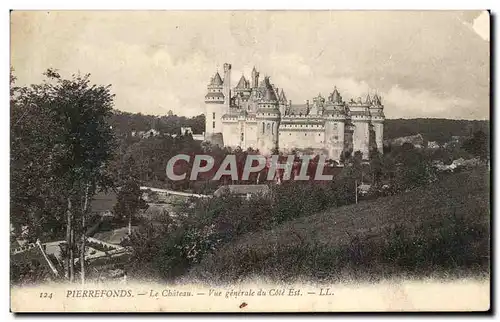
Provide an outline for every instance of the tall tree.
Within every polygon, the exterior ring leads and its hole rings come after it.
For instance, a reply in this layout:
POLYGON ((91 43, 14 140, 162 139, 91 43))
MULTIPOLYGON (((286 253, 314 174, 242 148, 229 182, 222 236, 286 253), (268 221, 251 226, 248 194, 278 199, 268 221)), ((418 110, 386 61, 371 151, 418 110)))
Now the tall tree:
POLYGON ((129 236, 131 233, 131 229, 133 217, 137 214, 138 210, 147 209, 148 207, 147 203, 142 199, 142 193, 139 185, 136 180, 128 180, 120 189, 117 197, 117 201, 114 207, 114 214, 120 218, 128 220, 128 230, 129 236))
POLYGON ((21 218, 21 223, 37 232, 38 221, 52 223, 56 221, 65 222, 67 247, 66 274, 70 280, 74 280, 74 264, 77 234, 82 235, 81 254, 83 264, 85 214, 89 211, 88 203, 98 188, 106 188, 113 185, 106 170, 106 165, 110 160, 114 145, 114 136, 108 121, 112 111, 114 95, 110 92, 110 86, 94 85, 90 83, 89 75, 74 75, 69 79, 63 79, 56 70, 49 69, 44 74, 47 78, 43 83, 17 89, 11 95, 11 157, 12 185, 11 189, 14 193, 13 216, 21 218))

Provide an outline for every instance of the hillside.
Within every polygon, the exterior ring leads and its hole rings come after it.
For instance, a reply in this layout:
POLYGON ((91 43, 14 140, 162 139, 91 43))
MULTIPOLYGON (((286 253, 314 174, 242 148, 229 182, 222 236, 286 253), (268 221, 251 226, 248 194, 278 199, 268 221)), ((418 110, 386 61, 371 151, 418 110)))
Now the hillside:
POLYGON ((155 129, 161 132, 173 134, 177 134, 180 133, 181 127, 191 127, 194 134, 202 134, 205 130, 205 118, 203 114, 189 118, 183 116, 171 115, 165 116, 146 115, 139 113, 132 113, 115 110, 109 121, 110 124, 118 135, 122 135, 129 134, 133 131, 147 131, 151 129, 155 129))
POLYGON ((465 273, 484 274, 489 269, 489 186, 487 170, 476 169, 472 172, 453 174, 429 186, 402 194, 333 209, 287 222, 275 229, 248 234, 205 259, 189 273, 191 278, 230 281, 256 276, 284 280, 300 277, 314 280, 346 278, 377 278, 396 274, 424 276, 443 273, 449 275, 465 273))
MULTIPOLYGON (((416 119, 386 119, 384 129, 384 139, 393 139, 399 137, 422 134, 425 140, 430 141, 436 141, 443 143, 450 141, 452 136, 468 136, 475 131, 481 130, 489 135, 489 121, 441 119, 433 119, 420 118, 416 119)), ((189 118, 182 116, 173 115, 163 116, 146 115, 139 113, 131 113, 115 110, 110 120, 110 123, 118 134, 128 134, 134 131, 146 131, 154 128, 162 132, 169 133, 179 133, 181 127, 191 127, 194 134, 202 134, 205 130, 205 118, 204 114, 189 118)))
POLYGON ((420 118, 416 119, 386 119, 384 126, 384 139, 393 139, 399 137, 422 134, 426 141, 437 141, 440 143, 444 143, 450 141, 452 136, 469 136, 476 131, 481 130, 489 136, 489 121, 441 119, 431 119, 420 118))

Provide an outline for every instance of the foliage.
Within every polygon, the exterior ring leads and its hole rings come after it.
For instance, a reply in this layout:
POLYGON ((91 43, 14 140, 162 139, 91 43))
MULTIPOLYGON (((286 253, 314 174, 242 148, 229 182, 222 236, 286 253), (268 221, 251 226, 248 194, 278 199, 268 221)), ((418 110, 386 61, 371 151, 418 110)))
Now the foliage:
POLYGON ((478 131, 473 134, 473 136, 465 141, 462 148, 466 151, 475 156, 480 158, 482 160, 489 160, 489 141, 487 135, 482 131, 478 131))
POLYGON ((399 137, 422 134, 425 140, 430 141, 436 141, 441 144, 448 142, 452 139, 452 136, 462 136, 466 137, 470 136, 475 132, 480 130, 489 136, 489 121, 465 120, 439 119, 432 119, 419 118, 415 119, 386 119, 384 125, 384 139, 393 139, 399 137))
MULTIPOLYGON (((89 186, 88 196, 91 197, 97 186, 106 187, 111 184, 109 175, 105 168, 114 147, 114 137, 107 120, 112 110, 113 98, 109 86, 94 85, 90 83, 90 75, 73 75, 71 79, 64 79, 54 70, 49 69, 44 75, 48 78, 41 84, 35 84, 28 87, 15 87, 11 82, 11 202, 12 224, 19 233, 21 227, 27 227, 31 240, 37 237, 43 239, 61 237, 63 232, 67 199, 71 199, 75 206, 75 211, 83 209, 83 198, 89 186)), ((11 75, 11 81, 16 80, 11 75)))
POLYGON ((118 136, 130 136, 132 131, 147 131, 152 129, 156 129, 162 133, 183 135, 186 133, 181 133, 181 127, 191 127, 193 133, 198 134, 205 132, 205 117, 203 114, 190 118, 182 116, 173 115, 173 113, 163 116, 146 115, 139 113, 131 113, 114 110, 110 118, 110 123, 118 136))
POLYGON ((489 202, 487 195, 489 188, 484 179, 488 172, 476 170, 472 172, 451 175, 436 185, 426 185, 410 193, 378 199, 361 204, 332 209, 325 212, 284 222, 278 226, 245 235, 217 250, 191 269, 189 276, 196 279, 209 279, 213 282, 233 282, 257 276, 278 281, 292 282, 302 278, 317 281, 376 279, 409 275, 417 277, 443 275, 448 277, 452 276, 488 274, 490 262, 489 235, 489 202), (460 203, 464 195, 469 195, 469 203, 460 203), (459 185, 467 180, 470 185, 459 185))
POLYGON ((136 181, 132 180, 128 180, 125 184, 120 187, 117 197, 117 201, 115 205, 113 210, 113 214, 119 219, 124 220, 131 220, 138 212, 138 211, 147 209, 148 205, 142 198, 142 192, 139 185, 136 181))

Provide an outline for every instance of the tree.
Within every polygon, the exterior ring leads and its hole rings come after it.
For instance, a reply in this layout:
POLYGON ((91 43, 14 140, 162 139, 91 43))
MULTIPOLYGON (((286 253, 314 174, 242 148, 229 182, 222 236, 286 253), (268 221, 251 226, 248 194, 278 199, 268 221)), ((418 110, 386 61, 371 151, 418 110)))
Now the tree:
POLYGON ((147 204, 142 198, 142 192, 138 183, 134 180, 128 180, 120 189, 117 197, 117 201, 114 207, 114 214, 120 218, 128 220, 128 230, 129 236, 131 233, 132 220, 139 210, 143 210, 148 208, 147 204))
POLYGON ((474 132, 473 136, 469 139, 464 142, 462 148, 466 151, 475 156, 480 158, 482 160, 489 160, 489 144, 487 135, 483 131, 479 130, 479 131, 474 132))
MULTIPOLYGON (((111 160, 114 143, 114 136, 108 121, 111 115, 114 95, 110 92, 110 86, 94 85, 90 83, 90 75, 74 75, 69 79, 63 79, 56 70, 48 69, 44 74, 47 78, 43 83, 15 89, 11 95, 11 167, 13 182, 11 190, 14 196, 13 205, 13 218, 18 217, 18 223, 32 228, 33 234, 39 234, 41 229, 46 230, 48 225, 63 221, 66 226, 66 243, 67 247, 66 274, 70 280, 74 281, 74 257, 77 250, 76 235, 81 234, 80 252, 82 259, 82 279, 84 272, 83 261, 85 246, 85 216, 89 209, 89 202, 98 188, 105 189, 113 185, 105 165, 111 160)), ((59 229, 54 235, 61 235, 61 229, 59 229)))

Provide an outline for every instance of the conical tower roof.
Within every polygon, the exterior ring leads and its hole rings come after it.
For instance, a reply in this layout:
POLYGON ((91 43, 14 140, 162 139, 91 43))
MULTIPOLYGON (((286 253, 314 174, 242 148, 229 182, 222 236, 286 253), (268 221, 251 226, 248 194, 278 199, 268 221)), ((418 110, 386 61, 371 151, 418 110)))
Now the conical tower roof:
POLYGON ((335 85, 334 90, 331 95, 331 98, 332 102, 336 103, 340 103, 342 102, 342 98, 335 85))
POLYGON ((236 87, 239 88, 245 88, 248 82, 247 82, 246 78, 242 75, 236 87))
POLYGON ((280 96, 279 95, 279 100, 282 102, 287 102, 287 99, 283 90, 284 89, 281 89, 280 96))
POLYGON ((265 77, 264 80, 264 100, 269 102, 276 101, 277 101, 277 97, 276 96, 275 91, 271 84, 270 85, 269 77, 265 77))
POLYGON ((367 96, 365 100, 366 105, 367 104, 371 104, 372 102, 372 101, 369 94, 367 94, 367 96))
POLYGON ((215 75, 216 76, 214 76, 212 81, 212 85, 223 85, 223 82, 221 77, 217 71, 215 75))

